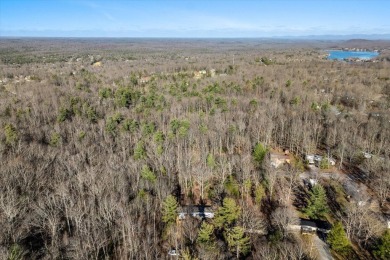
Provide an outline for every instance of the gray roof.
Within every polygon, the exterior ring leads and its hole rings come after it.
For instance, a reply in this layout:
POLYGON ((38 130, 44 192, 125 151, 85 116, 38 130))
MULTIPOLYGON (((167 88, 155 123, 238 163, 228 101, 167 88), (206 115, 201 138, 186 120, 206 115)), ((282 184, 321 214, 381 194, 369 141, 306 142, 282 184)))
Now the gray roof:
POLYGON ((305 227, 303 226, 317 228, 317 226, 315 222, 308 220, 304 219, 300 219, 300 223, 301 227, 305 227))

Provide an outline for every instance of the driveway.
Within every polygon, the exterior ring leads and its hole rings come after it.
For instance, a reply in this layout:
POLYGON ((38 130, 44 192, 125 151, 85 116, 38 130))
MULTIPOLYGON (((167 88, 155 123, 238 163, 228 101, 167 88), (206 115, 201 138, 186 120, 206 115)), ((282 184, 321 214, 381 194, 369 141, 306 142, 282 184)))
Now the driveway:
POLYGON ((302 173, 298 176, 303 180, 314 179, 320 180, 321 179, 326 180, 330 180, 332 179, 338 181, 343 187, 345 191, 355 202, 360 203, 364 203, 361 205, 365 205, 367 203, 371 203, 374 199, 368 191, 368 189, 366 185, 357 181, 357 180, 352 178, 348 175, 343 173, 335 172, 330 173, 328 172, 321 172, 320 169, 312 165, 309 165, 310 170, 302 173))
POLYGON ((330 260, 334 258, 331 255, 329 246, 322 240, 316 235, 313 236, 314 243, 317 249, 318 253, 318 259, 323 260, 330 260))

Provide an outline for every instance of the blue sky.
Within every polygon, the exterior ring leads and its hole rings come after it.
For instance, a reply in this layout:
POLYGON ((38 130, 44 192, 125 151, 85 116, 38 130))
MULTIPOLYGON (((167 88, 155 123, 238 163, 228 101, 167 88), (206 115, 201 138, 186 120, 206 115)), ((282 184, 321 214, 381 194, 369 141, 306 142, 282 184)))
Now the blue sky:
POLYGON ((390 34, 390 1, 386 0, 243 0, 206 0, 193 1, 189 0, 87 0, 0 0, 0 36, 71 36, 102 37, 261 37, 284 36, 366 34, 390 34))

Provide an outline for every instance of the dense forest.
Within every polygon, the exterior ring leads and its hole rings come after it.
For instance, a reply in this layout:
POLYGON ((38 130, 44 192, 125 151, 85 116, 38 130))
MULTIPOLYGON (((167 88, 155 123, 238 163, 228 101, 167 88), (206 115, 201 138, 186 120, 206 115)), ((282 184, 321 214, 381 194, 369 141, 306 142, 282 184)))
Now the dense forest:
POLYGON ((4 39, 0 40, 0 228, 0 259, 329 259, 390 259, 390 41, 345 41, 341 42, 264 40, 104 39, 4 39), (360 48, 380 50, 380 56, 370 61, 328 61, 326 50, 331 48, 360 48))

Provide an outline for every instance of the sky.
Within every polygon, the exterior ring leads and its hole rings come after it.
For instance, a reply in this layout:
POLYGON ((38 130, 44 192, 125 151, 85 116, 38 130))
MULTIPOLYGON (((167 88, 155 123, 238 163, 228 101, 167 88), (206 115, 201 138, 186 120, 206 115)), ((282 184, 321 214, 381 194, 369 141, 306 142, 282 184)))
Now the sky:
POLYGON ((191 38, 202 37, 266 37, 289 36, 325 35, 378 34, 390 34, 390 0, 384 0, 222 0, 83 0, 0 0, 0 36, 79 37, 187 37, 191 38))

